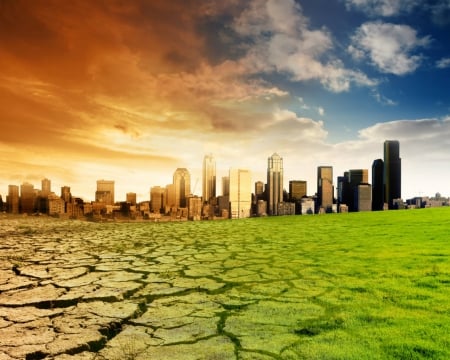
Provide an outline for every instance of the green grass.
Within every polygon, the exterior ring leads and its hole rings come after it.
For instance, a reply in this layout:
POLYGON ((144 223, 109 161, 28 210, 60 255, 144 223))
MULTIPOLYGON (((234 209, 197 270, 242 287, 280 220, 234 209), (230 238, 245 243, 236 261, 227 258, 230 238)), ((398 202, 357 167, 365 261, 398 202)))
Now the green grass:
POLYGON ((324 314, 299 323, 295 331, 302 339, 283 351, 283 358, 290 359, 306 358, 327 359, 450 359, 450 208, 410 211, 401 211, 298 217, 271 218, 256 220, 262 228, 257 227, 262 237, 279 246, 288 247, 283 253, 286 263, 297 263, 307 291, 318 284, 322 291, 306 298, 312 303, 323 306, 324 314))

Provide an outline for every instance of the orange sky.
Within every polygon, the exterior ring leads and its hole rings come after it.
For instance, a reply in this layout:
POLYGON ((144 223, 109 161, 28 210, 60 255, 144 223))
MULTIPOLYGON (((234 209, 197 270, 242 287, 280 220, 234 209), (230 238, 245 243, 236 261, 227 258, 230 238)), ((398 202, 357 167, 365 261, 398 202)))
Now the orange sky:
MULTIPOLYGON (((266 159, 275 151, 285 158, 286 179, 307 179, 309 193, 315 193, 315 168, 328 163, 336 167, 335 176, 350 168, 368 168, 374 158, 382 157, 382 137, 364 138, 338 144, 329 144, 323 120, 324 111, 320 106, 315 117, 300 116, 284 105, 289 101, 300 101, 287 90, 255 74, 274 70, 264 63, 251 43, 241 42, 239 46, 231 46, 226 29, 216 34, 222 40, 219 45, 213 41, 214 20, 255 12, 252 8, 243 13, 244 3, 237 0, 221 1, 178 0, 162 1, 120 1, 0 0, 0 194, 6 196, 8 184, 20 184, 29 180, 39 189, 41 178, 52 179, 52 190, 58 194, 62 185, 71 186, 73 195, 93 200, 97 178, 116 180, 116 198, 123 201, 126 192, 137 192, 139 201, 148 200, 150 186, 170 184, 176 167, 186 167, 191 171, 194 184, 199 177, 204 154, 213 153, 217 159, 218 178, 227 174, 229 167, 250 168, 254 173, 254 181, 265 180, 266 159), (355 150, 364 148, 364 157, 355 150)), ((321 66, 315 58, 331 47, 323 33, 307 30, 308 23, 299 12, 293 20, 301 23, 306 50, 311 53, 305 60, 311 73, 303 80, 310 81, 316 77, 325 87, 349 85, 339 81, 341 76, 348 76, 360 86, 375 86, 375 82, 358 72, 321 66), (309 38, 321 40, 320 47, 310 50, 309 38)), ((200 184, 195 193, 201 193, 200 184)), ((234 26, 244 26, 239 21, 234 26)))

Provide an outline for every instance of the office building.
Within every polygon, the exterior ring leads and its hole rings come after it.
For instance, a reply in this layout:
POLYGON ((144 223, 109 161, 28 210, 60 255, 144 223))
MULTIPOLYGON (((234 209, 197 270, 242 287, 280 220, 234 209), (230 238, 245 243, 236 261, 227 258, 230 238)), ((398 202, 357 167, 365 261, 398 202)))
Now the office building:
POLYGON ((345 205, 348 206, 348 205, 350 194, 349 173, 350 172, 344 172, 344 175, 337 178, 337 198, 338 207, 339 209, 341 205, 345 205))
MULTIPOLYGON (((175 184, 168 184, 165 189, 164 203, 165 205, 165 213, 169 212, 171 208, 176 208, 175 188, 175 184)), ((154 208, 157 209, 157 207, 154 208)))
POLYGON ((354 211, 359 211, 357 212, 366 211, 371 211, 372 209, 372 188, 370 184, 365 183, 361 183, 356 186, 356 190, 355 203, 354 205, 355 209, 354 211))
POLYGON ((229 178, 227 175, 226 177, 222 177, 222 195, 224 196, 228 196, 229 194, 229 178))
POLYGON ((201 220, 203 202, 201 197, 197 196, 192 196, 188 197, 188 219, 191 220, 201 220))
POLYGON ((47 197, 51 192, 51 182, 50 180, 45 178, 41 182, 41 196, 43 197, 47 197))
POLYGON ((255 201, 258 202, 259 200, 263 200, 265 199, 264 192, 264 184, 262 181, 259 181, 255 182, 255 201))
POLYGON ((95 194, 95 202, 101 203, 104 205, 114 205, 114 181, 106 180, 98 180, 97 183, 97 190, 95 194))
POLYGON ((361 184, 368 184, 368 169, 353 169, 348 171, 348 180, 349 192, 347 202, 348 207, 349 211, 358 211, 358 186, 361 184))
POLYGON ((330 211, 332 207, 333 203, 333 195, 334 191, 333 182, 333 170, 331 166, 318 166, 317 181, 317 202, 318 208, 322 208, 326 211, 330 211))
POLYGON ((51 193, 47 195, 48 201, 48 215, 54 216, 58 216, 65 213, 65 201, 54 193, 51 193))
POLYGON ((229 191, 230 213, 230 217, 233 219, 250 217, 251 213, 252 186, 251 185, 251 174, 249 170, 239 169, 230 169, 229 174, 229 191))
POLYGON ((70 188, 71 187, 66 186, 62 186, 64 187, 61 187, 61 198, 67 203, 71 203, 72 199, 70 188))
POLYGON ((190 175, 189 171, 185 168, 178 168, 174 173, 173 177, 173 181, 175 194, 175 206, 178 208, 186 208, 188 204, 187 203, 187 198, 191 195, 190 190, 190 175))
POLYGON ((298 180, 291 180, 293 181, 289 181, 289 197, 290 201, 294 201, 299 200, 304 197, 307 196, 307 183, 306 181, 298 180))
POLYGON ((152 213, 159 213, 164 212, 163 207, 164 209, 164 198, 166 191, 167 190, 159 186, 155 186, 150 189, 150 200, 151 206, 150 208, 152 213))
POLYGON ((126 203, 130 204, 131 206, 135 206, 137 203, 137 194, 132 192, 130 192, 126 194, 126 203))
POLYGON ((204 156, 203 164, 202 181, 202 196, 204 202, 210 202, 211 198, 216 198, 216 165, 214 157, 210 154, 204 156))
POLYGON ((278 215, 278 204, 283 201, 283 159, 278 154, 274 153, 271 157, 268 158, 267 179, 267 193, 268 211, 268 215, 278 215))
POLYGON ((372 168, 372 210, 375 211, 383 210, 384 206, 384 163, 382 159, 377 159, 373 161, 372 168))
POLYGON ((35 211, 35 207, 36 193, 33 185, 26 182, 20 186, 20 211, 23 213, 30 214, 34 212, 35 211))
POLYGON ((15 185, 9 185, 8 187, 7 206, 8 212, 12 214, 18 214, 19 212, 20 207, 19 206, 20 202, 19 191, 19 186, 15 185))
POLYGON ((389 209, 394 209, 394 200, 401 198, 401 159, 399 156, 399 142, 395 140, 388 140, 384 142, 384 200, 388 205, 389 209))

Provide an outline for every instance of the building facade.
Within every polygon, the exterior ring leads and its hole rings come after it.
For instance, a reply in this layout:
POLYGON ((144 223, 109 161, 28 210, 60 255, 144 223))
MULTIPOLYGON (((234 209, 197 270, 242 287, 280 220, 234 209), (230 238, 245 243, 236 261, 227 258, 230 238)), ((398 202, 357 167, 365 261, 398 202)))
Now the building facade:
POLYGON ((252 200, 251 171, 243 169, 230 169, 229 176, 229 191, 230 213, 230 217, 233 219, 243 218, 247 218, 251 216, 252 200))
POLYGON ((268 211, 268 215, 278 215, 278 204, 283 202, 283 159, 276 152, 270 157, 268 158, 267 177, 267 193, 268 211))
POLYGON ((318 201, 317 204, 319 208, 323 208, 325 211, 329 211, 332 207, 333 203, 333 195, 334 191, 333 182, 333 170, 331 166, 319 166, 317 174, 317 197, 318 201))
POLYGON ((8 212, 14 214, 18 214, 20 210, 19 186, 15 185, 9 185, 8 187, 7 206, 8 212))
POLYGON ((384 206, 384 163, 382 159, 377 159, 373 161, 372 168, 372 211, 378 211, 383 210, 384 206))
POLYGON ((20 212, 28 214, 34 213, 35 209, 36 193, 33 185, 29 183, 25 182, 20 187, 20 212))
POLYGON ((95 202, 101 203, 105 205, 114 205, 115 200, 114 199, 114 181, 108 180, 98 180, 97 183, 97 190, 95 194, 95 202))
POLYGON ((165 189, 159 186, 155 186, 150 189, 150 196, 151 212, 155 213, 159 213, 164 212, 163 207, 164 209, 164 196, 166 192, 165 189))
POLYGON ((175 206, 178 208, 186 208, 188 204, 187 200, 190 195, 190 175, 189 171, 185 168, 178 168, 174 173, 173 178, 173 182, 175 193, 175 206))
POLYGON ((210 202, 211 199, 216 197, 216 163, 214 157, 210 154, 204 156, 203 162, 202 181, 202 196, 204 202, 210 202))
POLYGON ((389 209, 394 209, 394 200, 401 198, 401 159, 399 155, 400 146, 399 141, 393 140, 388 140, 384 142, 384 200, 388 205, 389 209))

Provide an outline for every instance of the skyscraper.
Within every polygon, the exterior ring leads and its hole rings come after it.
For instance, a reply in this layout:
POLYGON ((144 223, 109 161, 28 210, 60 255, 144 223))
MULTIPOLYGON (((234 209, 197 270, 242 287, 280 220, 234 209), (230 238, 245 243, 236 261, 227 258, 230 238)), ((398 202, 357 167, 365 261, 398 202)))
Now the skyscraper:
POLYGON ((214 157, 210 154, 204 156, 203 164, 202 191, 203 202, 209 202, 211 198, 216 197, 216 165, 214 157))
POLYGON ((151 188, 150 193, 151 207, 151 211, 155 213, 159 213, 164 210, 162 210, 164 206, 164 201, 165 189, 159 186, 155 186, 151 188))
MULTIPOLYGON (((359 196, 358 192, 359 190, 358 186, 361 184, 368 184, 368 169, 353 169, 348 171, 349 195, 347 204, 349 208, 349 211, 358 211, 359 207, 359 196)), ((367 195, 365 200, 367 201, 367 195)), ((363 189, 366 191, 366 188, 363 189)))
POLYGON ((223 196, 227 196, 229 195, 229 191, 230 181, 229 176, 224 176, 226 177, 222 177, 222 194, 223 196))
POLYGON ((178 208, 183 208, 187 207, 187 199, 190 194, 190 175, 189 171, 185 168, 177 168, 173 176, 173 182, 175 189, 175 206, 178 208))
POLYGON ((21 212, 29 214, 34 212, 35 210, 35 204, 36 194, 33 185, 26 182, 20 186, 20 202, 21 212))
POLYGON ((249 170, 239 169, 230 169, 229 176, 229 198, 231 215, 231 219, 244 218, 250 217, 251 213, 252 188, 251 183, 251 174, 249 170))
POLYGON ((283 159, 276 152, 270 157, 268 158, 267 179, 267 188, 268 192, 267 196, 268 204, 268 215, 278 215, 278 204, 283 201, 283 159))
POLYGON ((255 182, 255 195, 256 201, 265 199, 264 198, 264 184, 262 181, 259 181, 255 182))
POLYGON ((384 206, 384 163, 382 159, 377 159, 373 161, 372 168, 372 210, 374 211, 383 210, 384 206))
POLYGON ((18 214, 19 212, 19 187, 16 185, 9 185, 8 188, 7 204, 8 212, 14 214, 18 214))
POLYGON ((333 203, 333 191, 334 193, 333 184, 333 170, 331 166, 318 166, 317 185, 318 207, 322 207, 327 211, 332 207, 333 203))
POLYGON ((97 183, 97 189, 95 195, 95 201, 103 203, 105 205, 114 205, 114 181, 106 180, 98 180, 97 183))
POLYGON ((394 209, 394 199, 401 199, 401 159, 399 156, 399 141, 393 140, 386 140, 384 143, 384 198, 386 203, 388 203, 389 209, 394 209))
POLYGON ((47 197, 51 192, 51 182, 50 180, 45 178, 41 182, 41 196, 43 197, 47 197))

